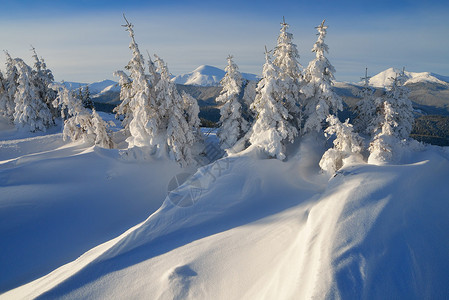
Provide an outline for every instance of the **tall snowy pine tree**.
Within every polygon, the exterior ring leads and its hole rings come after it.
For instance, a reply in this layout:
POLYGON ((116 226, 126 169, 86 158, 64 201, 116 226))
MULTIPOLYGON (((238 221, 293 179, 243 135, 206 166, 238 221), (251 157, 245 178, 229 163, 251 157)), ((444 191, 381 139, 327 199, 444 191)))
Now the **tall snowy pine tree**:
POLYGON ((302 66, 298 63, 299 57, 297 46, 292 42, 293 38, 293 35, 287 31, 289 26, 284 19, 280 26, 282 26, 277 41, 277 45, 274 50, 273 57, 273 63, 279 70, 279 78, 282 83, 281 95, 280 96, 286 108, 288 109, 290 116, 289 122, 299 130, 300 130, 301 120, 301 91, 302 79, 301 70, 302 66))
POLYGON ((354 120, 354 131, 358 132, 372 136, 375 129, 376 124, 374 124, 375 118, 376 120, 376 115, 380 101, 374 95, 375 89, 369 85, 369 78, 367 74, 367 67, 366 70, 365 77, 361 78, 364 82, 364 85, 362 89, 357 95, 361 98, 356 105, 355 110, 356 116, 354 120))
POLYGON ((263 149, 270 156, 283 160, 286 158, 285 146, 287 142, 293 142, 295 137, 298 133, 297 129, 289 124, 290 116, 288 110, 284 105, 281 97, 282 93, 282 84, 279 79, 279 69, 271 63, 268 51, 266 51, 266 61, 263 67, 262 79, 258 83, 256 91, 256 98, 251 108, 256 112, 256 119, 251 130, 250 143, 263 149))
POLYGON ((0 113, 5 117, 12 123, 14 122, 15 103, 14 99, 18 84, 18 79, 19 77, 17 68, 15 65, 14 61, 7 51, 5 51, 6 59, 6 72, 3 83, 4 93, 0 97, 0 113))
POLYGON ((380 109, 378 109, 378 115, 375 122, 375 135, 370 145, 369 150, 371 154, 368 161, 374 163, 378 162, 382 163, 387 162, 393 159, 393 152, 394 146, 399 144, 400 141, 408 139, 411 132, 414 121, 413 108, 412 104, 408 97, 409 89, 404 86, 406 79, 404 70, 393 78, 391 78, 392 82, 390 89, 388 90, 380 109))
POLYGON ((334 80, 333 73, 336 71, 325 56, 325 53, 328 52, 328 47, 324 42, 326 31, 328 27, 324 25, 324 19, 320 26, 316 27, 318 31, 318 39, 312 50, 316 56, 314 60, 310 62, 304 74, 304 79, 306 83, 301 90, 306 97, 305 102, 305 123, 304 127, 305 131, 315 131, 319 132, 322 128, 322 122, 326 119, 328 115, 332 113, 336 114, 338 110, 343 110, 342 99, 332 90, 332 80, 334 80))
POLYGON ((34 47, 32 47, 34 61, 33 78, 33 82, 36 88, 38 97, 46 104, 50 111, 52 115, 53 119, 59 117, 59 111, 52 106, 52 103, 57 96, 57 92, 49 87, 54 81, 54 77, 51 70, 47 68, 46 64, 43 58, 39 58, 34 47))
MULTIPOLYGON (((160 146, 165 146, 170 158, 176 161, 183 167, 193 162, 192 151, 192 146, 196 139, 193 128, 189 124, 186 114, 186 108, 184 100, 178 92, 175 85, 170 79, 170 74, 166 65, 162 59, 156 56, 156 62, 160 76, 160 79, 155 87, 156 99, 160 121, 160 125, 159 132, 166 137, 165 144, 160 146)), ((165 147, 160 147, 164 149, 165 147)))
POLYGON ((16 58, 14 61, 18 74, 18 85, 14 97, 15 101, 14 120, 15 125, 28 128, 31 132, 40 131, 44 131, 53 124, 53 119, 48 106, 39 96, 39 91, 33 83, 33 76, 31 68, 27 65, 25 63, 22 59, 16 58))
POLYGON ((240 99, 242 92, 243 79, 238 69, 238 66, 232 61, 232 55, 227 57, 228 64, 225 69, 226 73, 224 77, 220 82, 222 86, 222 90, 220 94, 216 99, 216 102, 221 104, 220 111, 220 126, 217 134, 219 138, 222 149, 227 149, 232 147, 248 130, 248 122, 242 117, 242 106, 240 102, 240 99))
MULTIPOLYGON (((159 122, 155 100, 151 93, 151 88, 144 71, 144 60, 140 52, 134 36, 133 25, 125 19, 127 25, 122 25, 129 33, 131 40, 129 47, 132 52, 132 58, 129 62, 126 68, 130 73, 130 87, 125 87, 127 93, 121 93, 121 96, 132 97, 130 98, 121 98, 122 102, 126 103, 126 113, 129 115, 125 117, 130 135, 127 139, 128 144, 128 148, 149 146, 151 149, 157 145, 157 138, 159 122)), ((121 77, 121 82, 124 82, 121 77)))

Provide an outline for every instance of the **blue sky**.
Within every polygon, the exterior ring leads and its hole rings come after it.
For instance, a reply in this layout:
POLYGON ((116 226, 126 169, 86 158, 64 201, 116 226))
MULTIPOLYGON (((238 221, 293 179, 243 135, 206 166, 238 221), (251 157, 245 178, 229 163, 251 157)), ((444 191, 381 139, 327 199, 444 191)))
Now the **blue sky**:
MULTIPOLYGON (((122 1, 38 1, 22 0, 6 1, 0 0, 0 45, 2 50, 8 50, 13 57, 21 57, 31 64, 30 44, 34 46, 52 70, 57 80, 90 82, 114 78, 112 72, 124 68, 130 57, 128 35, 121 26, 123 12, 135 26, 136 39, 142 52, 156 53, 167 62, 171 72, 175 75, 188 72, 203 64, 225 68, 227 54, 232 54, 241 71, 260 74, 264 60, 263 50, 265 45, 270 48, 274 48, 283 15, 289 24, 300 54, 300 63, 305 67, 313 57, 310 51, 316 38, 314 27, 325 18, 329 28, 326 42, 330 48, 329 59, 336 69, 336 79, 343 81, 357 81, 367 66, 370 74, 374 74, 390 67, 403 68, 415 72, 429 71, 449 76, 449 1, 301 1, 234 1, 130 1, 126 4, 122 1)), ((4 55, 0 55, 0 69, 4 69, 4 55)))

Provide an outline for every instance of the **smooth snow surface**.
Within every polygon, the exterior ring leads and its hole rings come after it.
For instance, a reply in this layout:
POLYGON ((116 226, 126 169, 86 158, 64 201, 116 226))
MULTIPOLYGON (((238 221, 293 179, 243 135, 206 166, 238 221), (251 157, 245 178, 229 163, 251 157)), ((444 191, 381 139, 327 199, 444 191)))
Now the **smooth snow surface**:
POLYGON ((319 171, 318 162, 323 151, 313 138, 304 138, 297 155, 284 162, 274 159, 263 159, 254 151, 221 159, 201 168, 175 191, 177 196, 191 199, 191 205, 176 206, 170 196, 165 198, 167 183, 180 169, 166 161, 139 163, 119 160, 117 151, 88 147, 81 144, 58 144, 60 134, 36 138, 37 153, 33 153, 33 139, 2 142, 0 150, 0 193, 0 235, 2 243, 0 278, 1 299, 57 298, 74 299, 369 299, 447 299, 449 295, 449 217, 449 152, 447 148, 428 147, 423 151, 404 154, 400 165, 379 166, 364 164, 348 165, 330 178, 319 171), (11 158, 15 148, 21 153, 17 158, 11 158), (47 138, 47 150, 39 141, 47 138))

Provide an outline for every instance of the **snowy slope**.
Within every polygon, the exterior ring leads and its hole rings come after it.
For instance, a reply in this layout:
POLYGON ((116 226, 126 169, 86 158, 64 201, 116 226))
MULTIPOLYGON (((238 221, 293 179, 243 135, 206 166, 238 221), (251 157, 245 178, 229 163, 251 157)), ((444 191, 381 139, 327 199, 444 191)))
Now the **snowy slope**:
MULTIPOLYGON (((6 299, 30 298, 111 299, 145 298, 150 299, 318 299, 328 298, 359 299, 443 299, 448 298, 449 254, 449 202, 446 197, 449 193, 449 149, 427 147, 423 152, 410 152, 403 157, 402 165, 378 166, 362 164, 347 167, 331 178, 319 172, 317 165, 322 148, 314 144, 315 139, 305 139, 297 155, 286 162, 263 159, 251 152, 223 159, 202 168, 187 182, 167 197, 160 208, 141 223, 77 257, 49 274, 0 296, 6 299), (180 197, 189 200, 192 205, 176 206, 180 197)), ((142 178, 132 173, 133 168, 151 184, 158 180, 151 171, 161 166, 118 163, 113 150, 86 149, 77 155, 80 145, 68 145, 71 153, 62 158, 52 154, 35 160, 27 169, 50 170, 49 165, 79 169, 86 168, 97 170, 89 179, 115 173, 116 182, 108 186, 106 179, 99 179, 82 212, 89 212, 89 201, 94 211, 120 211, 102 204, 97 208, 98 198, 107 198, 107 203, 121 203, 115 193, 136 193, 126 199, 135 206, 133 199, 141 197, 142 178), (119 183, 127 177, 126 185, 119 183)), ((56 189, 55 177, 39 181, 36 172, 28 175, 16 185, 32 184, 38 193, 43 193, 45 184, 56 189)), ((2 224, 9 224, 21 211, 21 206, 11 201, 10 221, 2 224)), ((16 165, 8 165, 2 171, 3 179, 19 172, 16 165)), ((70 222, 74 231, 82 229, 88 237, 93 234, 81 223, 70 222)), ((63 175, 59 181, 77 185, 76 176, 63 175)), ((27 238, 20 231, 13 237, 27 245, 27 238)), ((20 273, 30 267, 26 264, 11 270, 20 273)), ((163 196, 148 188, 145 195, 163 196)), ((19 189, 16 201, 26 202, 19 189)), ((52 241, 54 234, 47 231, 46 238, 52 241)), ((62 212, 49 210, 48 216, 62 212)), ((51 244, 47 248, 52 252, 55 245, 51 244)), ((33 220, 32 224, 38 227, 40 223, 33 220)))
MULTIPOLYGON (((197 67, 194 71, 181 75, 176 76, 171 80, 178 84, 188 85, 209 86, 216 86, 220 84, 220 80, 224 77, 225 71, 221 69, 211 66, 207 65, 204 65, 197 67)), ((246 73, 242 73, 242 75, 245 79, 252 80, 256 80, 258 79, 257 75, 246 73)))
MULTIPOLYGON (((421 82, 427 82, 436 83, 448 86, 449 84, 449 78, 444 76, 428 72, 422 72, 418 73, 405 71, 405 76, 407 79, 405 83, 406 84, 421 82)), ((396 74, 401 72, 401 70, 393 68, 390 68, 374 76, 369 79, 370 85, 377 87, 387 87, 391 85, 391 78, 395 78, 396 74)))
POLYGON ((167 182, 181 170, 175 163, 163 161, 153 161, 149 163, 140 163, 124 161, 119 158, 118 150, 106 150, 78 143, 63 142, 61 133, 13 140, 10 133, 6 136, 2 132, 0 140, 0 238, 1 242, 0 269, 0 293, 40 277, 58 267, 75 259, 91 248, 120 234, 130 227, 140 222, 160 207, 167 192, 167 182))

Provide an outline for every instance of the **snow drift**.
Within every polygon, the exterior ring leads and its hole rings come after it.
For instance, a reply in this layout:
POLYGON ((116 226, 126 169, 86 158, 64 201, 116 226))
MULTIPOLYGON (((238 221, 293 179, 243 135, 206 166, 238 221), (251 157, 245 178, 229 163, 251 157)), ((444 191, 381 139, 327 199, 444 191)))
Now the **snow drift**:
MULTIPOLYGON (((373 299, 393 298, 410 299, 442 299, 448 297, 449 251, 449 203, 448 199, 449 155, 447 149, 430 147, 421 152, 410 152, 402 157, 402 165, 379 166, 364 164, 346 166, 331 178, 317 171, 320 149, 313 146, 311 140, 302 145, 296 157, 284 162, 260 158, 252 152, 219 160, 198 170, 190 179, 176 190, 177 197, 190 197, 192 205, 180 207, 168 196, 160 208, 144 221, 116 237, 88 251, 77 259, 36 280, 5 293, 0 297, 6 299, 29 298, 122 298, 259 299, 308 299, 312 298, 373 299)), ((113 192, 104 196, 116 204, 113 192)), ((17 233, 14 238, 26 241, 26 237, 17 233)), ((105 160, 113 152, 105 151, 105 160)), ((62 162, 55 158, 53 164, 62 162)), ((101 196, 97 193, 93 200, 101 196)))

